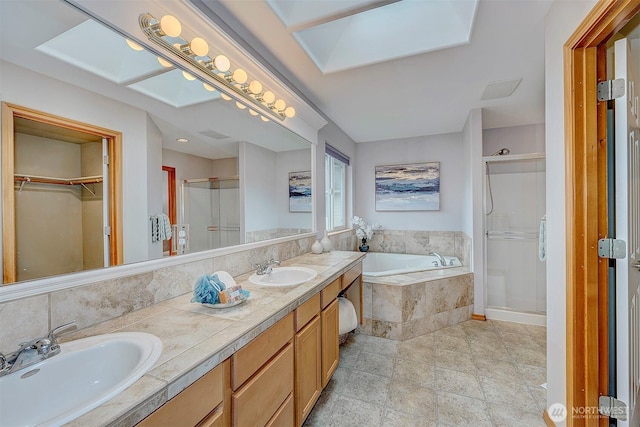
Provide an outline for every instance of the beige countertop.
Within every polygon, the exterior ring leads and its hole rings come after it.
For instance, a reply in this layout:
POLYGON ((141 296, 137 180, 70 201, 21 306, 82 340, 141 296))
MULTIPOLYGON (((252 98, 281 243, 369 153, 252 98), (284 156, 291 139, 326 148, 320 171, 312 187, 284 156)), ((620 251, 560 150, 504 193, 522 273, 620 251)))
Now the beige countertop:
POLYGON ((67 335, 62 341, 113 332, 146 332, 158 336, 163 344, 163 351, 159 359, 149 372, 117 396, 71 422, 68 426, 131 426, 152 412, 220 363, 341 275, 364 257, 365 253, 337 251, 316 255, 309 253, 283 262, 282 266, 303 266, 317 271, 317 277, 309 282, 290 288, 268 288, 254 285, 248 281, 250 273, 234 278, 238 283, 251 292, 250 298, 243 304, 227 309, 212 309, 197 303, 191 303, 192 292, 67 335))

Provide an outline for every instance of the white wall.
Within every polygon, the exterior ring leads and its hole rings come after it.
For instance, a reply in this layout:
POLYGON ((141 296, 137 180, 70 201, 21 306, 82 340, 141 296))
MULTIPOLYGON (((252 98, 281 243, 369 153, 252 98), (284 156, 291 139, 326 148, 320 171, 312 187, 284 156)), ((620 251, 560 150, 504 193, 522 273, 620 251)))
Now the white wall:
POLYGON ((483 187, 484 173, 482 165, 482 148, 483 144, 482 123, 482 112, 479 108, 470 111, 462 133, 463 149, 463 162, 460 174, 463 178, 463 187, 459 193, 464 195, 462 199, 464 214, 460 229, 472 238, 472 247, 470 264, 474 275, 474 314, 483 315, 485 306, 484 265, 484 245, 483 226, 484 222, 483 195, 483 187))
POLYGON ((354 163, 355 201, 353 214, 364 218, 368 223, 380 223, 384 229, 447 231, 462 230, 464 202, 460 196, 464 191, 465 186, 462 160, 463 156, 462 133, 446 134, 357 144, 356 159, 354 163), (375 212, 375 166, 411 163, 440 161, 440 211, 375 212))
MULTIPOLYGON (((557 0, 551 7, 545 19, 545 135, 547 182, 546 204, 547 208, 547 375, 548 382, 547 397, 548 406, 557 402, 566 404, 566 223, 565 188, 564 94, 563 45, 595 4, 594 0, 569 1, 557 0)), ((557 423, 560 427, 566 423, 557 423)))
POLYGON ((502 128, 489 129, 483 130, 483 140, 482 138, 483 149, 482 156, 488 156, 503 148, 509 148, 510 154, 541 153, 545 151, 545 124, 533 124, 527 125, 502 128))
MULTIPOLYGON (((162 134, 151 118, 147 114, 147 156, 148 162, 147 175, 148 179, 147 202, 150 216, 162 213, 162 197, 163 191, 162 168, 161 169, 163 152, 162 145, 162 134)), ((163 240, 153 243, 150 238, 147 240, 148 246, 149 260, 163 257, 163 240)), ((150 223, 146 226, 150 229, 150 223)))
POLYGON ((147 136, 146 115, 144 111, 31 71, 0 60, 0 87, 2 87, 2 100, 11 103, 116 131, 123 132, 123 227, 124 261, 128 263, 148 259, 148 247, 147 243, 149 236, 147 198, 141 196, 147 193, 147 157, 146 140, 147 136))
POLYGON ((275 193, 276 208, 278 215, 278 228, 297 228, 310 230, 312 223, 312 213, 294 212, 289 212, 289 173, 299 171, 311 171, 311 149, 303 149, 276 153, 276 158, 275 181, 276 188, 271 192, 275 193))
POLYGON ((276 153, 247 142, 240 142, 240 156, 239 165, 241 189, 241 206, 244 206, 244 226, 243 233, 276 228, 278 224, 278 213, 274 203, 276 196, 276 181, 274 172, 276 168, 276 153))

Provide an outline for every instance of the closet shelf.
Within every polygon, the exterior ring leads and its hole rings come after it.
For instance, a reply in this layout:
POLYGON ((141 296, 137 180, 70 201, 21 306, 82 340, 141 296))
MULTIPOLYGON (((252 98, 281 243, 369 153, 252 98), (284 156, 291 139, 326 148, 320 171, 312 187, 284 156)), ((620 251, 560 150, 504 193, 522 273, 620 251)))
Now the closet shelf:
POLYGON ((62 178, 41 176, 21 174, 14 174, 14 180, 18 182, 26 182, 65 185, 77 185, 88 184, 103 183, 103 176, 99 175, 73 178, 62 178))

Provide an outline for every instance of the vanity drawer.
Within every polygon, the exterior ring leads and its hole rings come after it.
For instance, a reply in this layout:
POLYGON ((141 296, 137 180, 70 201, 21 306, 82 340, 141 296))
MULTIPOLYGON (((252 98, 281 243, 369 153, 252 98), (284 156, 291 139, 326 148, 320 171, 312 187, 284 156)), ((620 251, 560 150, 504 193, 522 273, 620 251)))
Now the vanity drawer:
POLYGON ((323 309, 327 307, 338 295, 341 289, 341 278, 338 278, 330 284, 324 288, 321 292, 321 300, 323 309))
POLYGON ((294 416, 294 401, 292 393, 285 401, 267 424, 266 427, 289 427, 293 426, 295 421, 294 416))
POLYGON ((293 391, 294 377, 294 355, 293 346, 290 342, 283 350, 239 390, 232 395, 232 424, 239 427, 265 425, 274 415, 293 391))
POLYGON ((212 413, 213 408, 218 407, 223 410, 224 388, 224 373, 225 365, 230 362, 227 360, 199 379, 166 403, 153 413, 139 423, 138 426, 147 427, 163 425, 197 425, 205 418, 212 413))
POLYGON ((362 275, 362 263, 360 262, 342 275, 342 284, 341 288, 344 289, 350 285, 358 276, 362 275))
POLYGON ((231 386, 233 390, 236 390, 257 371, 283 347, 288 341, 292 340, 294 333, 294 313, 292 312, 257 337, 244 347, 236 352, 231 359, 231 386))
POLYGON ((320 312, 320 294, 318 293, 306 302, 301 305, 297 308, 295 312, 295 316, 296 332, 300 331, 310 320, 320 312))

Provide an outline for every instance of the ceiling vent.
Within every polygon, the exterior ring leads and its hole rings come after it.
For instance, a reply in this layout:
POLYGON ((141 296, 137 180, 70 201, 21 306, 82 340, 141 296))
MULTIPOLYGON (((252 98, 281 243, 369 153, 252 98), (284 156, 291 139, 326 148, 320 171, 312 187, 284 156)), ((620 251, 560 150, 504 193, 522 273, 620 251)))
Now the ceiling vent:
POLYGON ((230 137, 228 136, 212 130, 208 130, 199 132, 201 134, 214 139, 225 139, 230 137))
POLYGON ((522 78, 518 79, 489 83, 486 87, 480 99, 483 100, 488 100, 502 98, 511 96, 517 88, 521 82, 522 78))

